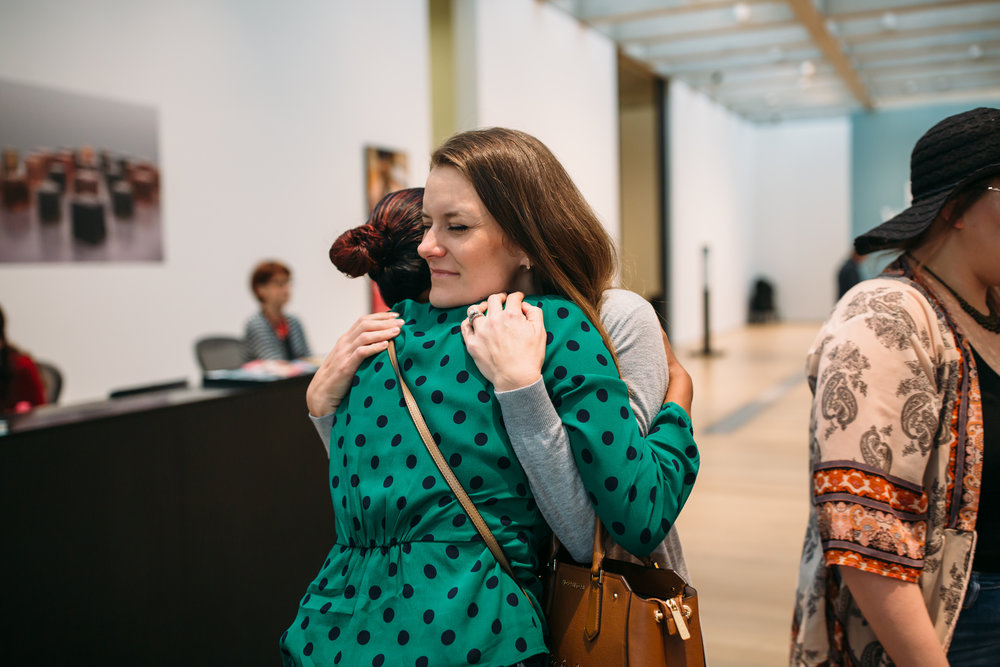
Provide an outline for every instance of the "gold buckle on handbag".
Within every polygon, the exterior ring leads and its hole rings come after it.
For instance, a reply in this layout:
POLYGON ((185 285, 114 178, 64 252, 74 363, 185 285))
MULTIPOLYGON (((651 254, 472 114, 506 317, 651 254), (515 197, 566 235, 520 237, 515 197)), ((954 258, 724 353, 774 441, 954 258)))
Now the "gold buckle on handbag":
MULTIPOLYGON (((664 601, 675 623, 678 633, 683 640, 688 640, 691 636, 685 618, 690 618, 692 611, 688 606, 684 605, 683 611, 675 599, 671 598, 664 601)), ((654 617, 657 623, 663 623, 664 615, 661 610, 656 610, 654 617)))

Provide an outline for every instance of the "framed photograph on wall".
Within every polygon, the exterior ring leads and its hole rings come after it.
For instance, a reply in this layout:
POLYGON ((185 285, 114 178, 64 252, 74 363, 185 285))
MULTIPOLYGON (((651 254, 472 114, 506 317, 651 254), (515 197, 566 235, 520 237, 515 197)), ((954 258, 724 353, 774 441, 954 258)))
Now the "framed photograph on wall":
MULTIPOLYGON (((371 213, 377 203, 387 194, 407 187, 407 156, 404 152, 388 148, 373 146, 366 146, 364 150, 365 154, 366 192, 367 215, 371 213)), ((369 281, 371 297, 371 312, 386 312, 389 308, 382 298, 374 282, 369 281)))
POLYGON ((163 236, 160 204, 161 176, 158 153, 158 113, 154 107, 0 80, 0 188, 0 262, 158 262, 163 260, 163 236))

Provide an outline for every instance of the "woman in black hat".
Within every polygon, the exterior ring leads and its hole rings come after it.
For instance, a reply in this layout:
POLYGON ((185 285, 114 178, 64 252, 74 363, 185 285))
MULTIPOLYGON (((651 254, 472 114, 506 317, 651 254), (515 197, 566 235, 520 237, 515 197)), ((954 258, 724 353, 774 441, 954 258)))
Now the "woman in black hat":
POLYGON ((980 108, 949 117, 931 128, 917 143, 910 158, 913 204, 899 215, 855 239, 857 252, 895 251, 900 254, 879 278, 861 283, 845 294, 816 338, 808 355, 809 382, 813 390, 810 435, 813 504, 804 547, 793 624, 791 665, 995 665, 1000 651, 1000 377, 1000 125, 1000 109, 980 108))

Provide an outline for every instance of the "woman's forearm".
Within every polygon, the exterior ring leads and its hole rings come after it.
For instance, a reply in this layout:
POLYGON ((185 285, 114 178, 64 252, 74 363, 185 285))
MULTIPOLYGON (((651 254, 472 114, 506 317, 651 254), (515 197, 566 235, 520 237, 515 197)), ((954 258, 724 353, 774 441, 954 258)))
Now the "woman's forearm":
POLYGON ((839 572, 863 615, 874 631, 878 639, 898 667, 918 666, 923 667, 948 667, 946 655, 932 624, 919 586, 915 583, 906 582, 850 567, 839 567, 839 572))
POLYGON ((693 398, 693 383, 689 374, 676 357, 669 342, 665 331, 661 330, 664 349, 667 360, 669 383, 664 402, 674 402, 684 409, 690 417, 693 398))
POLYGON ((664 402, 672 402, 677 404, 686 411, 690 417, 693 398, 693 383, 690 376, 680 364, 669 366, 669 374, 670 380, 664 402))

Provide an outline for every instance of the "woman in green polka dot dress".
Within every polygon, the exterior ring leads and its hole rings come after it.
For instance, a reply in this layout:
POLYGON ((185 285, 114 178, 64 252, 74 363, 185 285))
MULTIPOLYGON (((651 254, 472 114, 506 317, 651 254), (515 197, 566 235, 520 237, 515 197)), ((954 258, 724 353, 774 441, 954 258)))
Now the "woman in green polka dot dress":
MULTIPOLYGON (((543 664, 546 649, 536 573, 549 533, 506 435, 494 393, 542 380, 566 427, 581 476, 598 515, 625 549, 642 556, 661 542, 687 498, 697 470, 697 451, 685 413, 673 403, 662 407, 647 438, 641 438, 595 308, 614 271, 614 251, 601 226, 554 157, 540 142, 519 132, 496 129, 458 134, 435 153, 424 199, 425 234, 419 248, 431 272, 430 304, 404 301, 395 306, 404 324, 395 338, 401 370, 446 458, 503 548, 519 580, 511 580, 494 560, 436 469, 403 405, 393 369, 382 351, 362 361, 349 389, 323 385, 324 369, 310 388, 310 413, 321 414, 336 406, 331 433, 330 482, 336 520, 336 544, 303 598, 296 618, 281 640, 285 664, 328 665, 488 665, 543 664), (487 317, 523 339, 535 340, 516 361, 493 368, 489 382, 466 351, 462 331, 479 325, 467 319, 466 308, 492 294, 517 291, 533 294, 523 301, 513 293, 503 305, 493 296, 487 317)), ((347 334, 362 342, 351 354, 369 354, 384 346, 384 328, 359 326, 347 334)), ((349 362, 332 354, 325 367, 349 362)))

